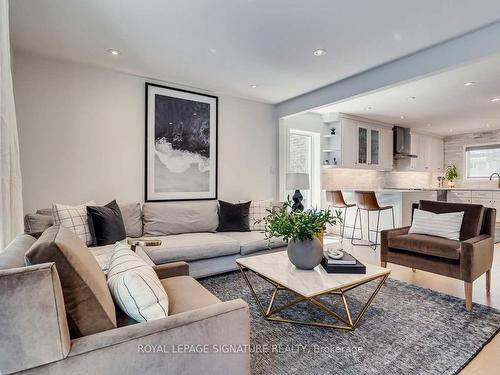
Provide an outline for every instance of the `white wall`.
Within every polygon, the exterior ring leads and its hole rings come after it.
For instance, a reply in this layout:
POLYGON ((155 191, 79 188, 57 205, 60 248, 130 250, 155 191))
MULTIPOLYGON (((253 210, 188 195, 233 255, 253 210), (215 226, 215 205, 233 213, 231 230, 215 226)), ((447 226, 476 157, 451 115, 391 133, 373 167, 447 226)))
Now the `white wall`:
MULTIPOLYGON (((57 61, 15 51, 13 62, 14 88, 19 131, 24 204, 25 212, 31 212, 38 208, 47 207, 53 202, 76 204, 91 199, 102 205, 113 199, 121 201, 144 201, 144 140, 145 134, 144 111, 144 78, 79 64, 57 61)), ((231 201, 241 199, 267 199, 276 197, 277 142, 278 130, 272 105, 219 95, 219 198, 231 201)))
POLYGON ((279 162, 280 166, 279 171, 279 196, 280 200, 285 200, 287 192, 286 189, 286 173, 289 172, 287 162, 288 158, 289 134, 291 129, 316 133, 318 137, 313 137, 313 149, 315 152, 312 163, 313 167, 312 175, 312 190, 311 202, 313 206, 321 206, 321 172, 320 135, 324 126, 321 115, 313 113, 303 113, 295 116, 291 116, 280 120, 280 145, 279 162))

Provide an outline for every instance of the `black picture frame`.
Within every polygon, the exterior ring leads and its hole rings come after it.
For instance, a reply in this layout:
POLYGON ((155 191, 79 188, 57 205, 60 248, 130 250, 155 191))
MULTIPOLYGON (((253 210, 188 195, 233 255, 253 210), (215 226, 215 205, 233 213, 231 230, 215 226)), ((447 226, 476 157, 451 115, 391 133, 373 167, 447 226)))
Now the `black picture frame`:
MULTIPOLYGON (((188 90, 146 82, 145 85, 145 144, 145 173, 144 171, 145 187, 144 191, 145 197, 145 202, 191 201, 202 200, 218 200, 218 103, 218 96, 206 94, 188 90), (210 133, 210 149, 215 149, 209 154, 210 158, 214 157, 215 159, 211 165, 213 168, 213 181, 209 182, 211 188, 208 194, 200 194, 196 196, 197 192, 191 192, 191 196, 185 192, 180 192, 178 197, 175 196, 176 192, 170 192, 168 197, 161 197, 162 193, 157 193, 151 194, 151 180, 155 178, 150 176, 151 168, 151 148, 152 146, 150 137, 151 133, 147 128, 151 128, 150 119, 151 121, 150 107, 151 103, 150 101, 151 89, 160 90, 166 90, 165 97, 169 93, 177 92, 184 96, 191 97, 193 101, 197 98, 202 97, 208 98, 211 101, 210 105, 214 105, 214 124, 211 120, 209 125, 210 133), (215 130, 215 135, 211 139, 213 130, 215 130)), ((212 120, 212 115, 209 119, 212 120)))

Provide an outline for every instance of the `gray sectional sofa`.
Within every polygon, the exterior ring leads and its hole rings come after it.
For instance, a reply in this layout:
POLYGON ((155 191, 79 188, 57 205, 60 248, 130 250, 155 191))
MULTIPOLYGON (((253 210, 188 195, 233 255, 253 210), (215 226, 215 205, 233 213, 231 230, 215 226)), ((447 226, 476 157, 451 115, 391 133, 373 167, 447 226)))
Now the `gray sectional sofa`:
MULTIPOLYGON (((235 259, 256 254, 284 250, 286 245, 284 241, 274 239, 270 241, 265 238, 265 234, 258 230, 247 232, 217 232, 218 224, 218 206, 217 201, 194 201, 192 202, 148 202, 141 205, 137 203, 119 204, 124 221, 126 231, 128 238, 136 238, 140 237, 160 239, 163 243, 159 246, 143 248, 145 252, 156 265, 179 261, 185 261, 189 263, 190 275, 196 278, 237 270, 235 259)), ((25 218, 25 233, 31 233, 41 232, 52 225, 49 209, 43 209, 34 214, 28 214, 25 218)), ((99 255, 103 265, 106 263, 106 254, 111 251, 111 247, 98 248, 94 247, 92 251, 99 255)))

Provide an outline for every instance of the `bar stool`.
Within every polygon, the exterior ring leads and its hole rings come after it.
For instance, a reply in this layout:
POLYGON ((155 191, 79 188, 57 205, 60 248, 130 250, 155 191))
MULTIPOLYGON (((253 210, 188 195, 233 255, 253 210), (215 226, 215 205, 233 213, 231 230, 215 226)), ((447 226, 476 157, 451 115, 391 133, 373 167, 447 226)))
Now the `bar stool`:
MULTIPOLYGON (((356 204, 350 204, 346 203, 342 193, 339 189, 334 191, 327 191, 327 201, 331 207, 336 208, 340 210, 344 209, 341 230, 340 235, 343 241, 346 224, 346 219, 347 209, 356 206, 356 204)), ((348 228, 353 228, 353 227, 348 226, 348 228)), ((354 234, 354 228, 352 233, 354 234)))
MULTIPOLYGON (((355 196, 357 207, 355 218, 353 233, 351 240, 351 244, 361 246, 369 246, 375 250, 378 243, 379 228, 380 216, 381 211, 387 210, 391 210, 392 214, 392 228, 395 228, 395 223, 393 206, 380 206, 376 197, 375 192, 371 191, 355 191, 355 196), (362 220, 360 210, 367 211, 368 233, 368 244, 354 243, 354 232, 356 228, 358 213, 360 218, 360 225, 361 231, 362 229, 362 220), (370 229, 370 212, 372 212, 376 210, 378 214, 377 219, 376 235, 375 242, 370 241, 370 232, 374 231, 370 229)), ((361 236, 363 237, 362 231, 361 236)))

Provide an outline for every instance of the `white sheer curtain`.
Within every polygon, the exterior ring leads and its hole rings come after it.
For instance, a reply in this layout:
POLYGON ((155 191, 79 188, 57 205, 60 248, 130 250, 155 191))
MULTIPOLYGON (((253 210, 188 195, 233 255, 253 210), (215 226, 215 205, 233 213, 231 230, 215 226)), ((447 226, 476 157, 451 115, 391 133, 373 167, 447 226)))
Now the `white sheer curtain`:
POLYGON ((0 0, 0 250, 18 234, 22 232, 23 226, 22 185, 20 167, 18 137, 11 69, 8 0, 0 0))

